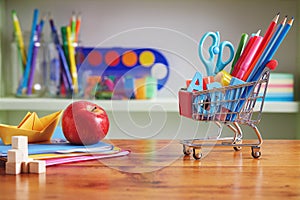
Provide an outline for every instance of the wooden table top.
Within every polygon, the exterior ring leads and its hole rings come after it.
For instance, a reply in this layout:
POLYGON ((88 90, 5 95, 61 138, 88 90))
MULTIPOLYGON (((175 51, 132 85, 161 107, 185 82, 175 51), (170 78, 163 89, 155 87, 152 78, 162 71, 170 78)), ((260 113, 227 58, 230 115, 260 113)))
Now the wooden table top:
POLYGON ((46 174, 33 174, 5 175, 4 167, 0 167, 0 199, 99 199, 201 199, 300 199, 300 141, 284 140, 265 140, 261 148, 262 156, 258 159, 252 158, 250 148, 245 147, 240 151, 234 151, 232 147, 216 147, 211 149, 207 148, 203 149, 204 159, 198 160, 183 155, 182 148, 178 141, 158 140, 112 140, 107 142, 132 151, 130 155, 116 158, 65 164, 48 167, 46 174))

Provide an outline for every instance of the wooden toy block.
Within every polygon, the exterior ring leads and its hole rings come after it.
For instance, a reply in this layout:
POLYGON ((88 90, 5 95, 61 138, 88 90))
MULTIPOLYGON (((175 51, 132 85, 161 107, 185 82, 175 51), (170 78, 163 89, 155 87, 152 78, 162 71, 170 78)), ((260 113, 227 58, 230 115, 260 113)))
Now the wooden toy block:
POLYGON ((24 159, 24 152, 22 150, 18 149, 11 149, 7 151, 7 162, 14 163, 21 163, 24 159))
POLYGON ((22 162, 21 165, 21 172, 24 173, 29 173, 29 163, 33 161, 33 159, 32 158, 28 158, 28 159, 22 162))
POLYGON ((22 151, 23 155, 23 161, 30 159, 28 157, 28 149, 19 149, 22 151))
POLYGON ((5 171, 6 169, 6 174, 14 174, 14 175, 22 173, 21 172, 21 164, 19 161, 18 163, 14 162, 6 162, 6 167, 5 171))
POLYGON ((12 136, 12 149, 28 149, 28 140, 27 136, 12 136))
POLYGON ((32 173, 45 173, 46 171, 46 161, 42 160, 34 160, 30 162, 29 163, 29 172, 32 173))

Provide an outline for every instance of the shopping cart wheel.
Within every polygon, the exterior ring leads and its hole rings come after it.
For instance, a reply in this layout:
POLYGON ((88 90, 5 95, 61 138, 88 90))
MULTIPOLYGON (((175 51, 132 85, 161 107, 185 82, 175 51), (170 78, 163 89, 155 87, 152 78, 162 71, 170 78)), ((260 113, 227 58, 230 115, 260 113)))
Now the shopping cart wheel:
POLYGON ((194 159, 198 160, 202 158, 202 155, 201 148, 193 148, 193 155, 194 159))
MULTIPOLYGON (((235 151, 239 151, 243 148, 240 146, 235 146, 233 147, 235 151)), ((233 143, 234 144, 242 144, 242 140, 238 140, 233 143)))
POLYGON ((259 158, 261 156, 260 147, 258 146, 254 146, 256 147, 251 147, 252 151, 252 154, 253 158, 259 158))
POLYGON ((190 155, 192 151, 191 147, 184 145, 183 146, 183 153, 188 156, 189 155, 190 155))

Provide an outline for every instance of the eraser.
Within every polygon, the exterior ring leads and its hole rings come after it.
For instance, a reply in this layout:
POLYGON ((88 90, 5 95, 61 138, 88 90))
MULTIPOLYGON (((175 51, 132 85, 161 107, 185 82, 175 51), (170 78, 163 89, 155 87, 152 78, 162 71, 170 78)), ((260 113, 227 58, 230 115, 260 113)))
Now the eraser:
POLYGON ((227 71, 223 70, 219 72, 214 78, 214 79, 216 82, 220 82, 222 86, 228 86, 230 83, 232 77, 227 71))

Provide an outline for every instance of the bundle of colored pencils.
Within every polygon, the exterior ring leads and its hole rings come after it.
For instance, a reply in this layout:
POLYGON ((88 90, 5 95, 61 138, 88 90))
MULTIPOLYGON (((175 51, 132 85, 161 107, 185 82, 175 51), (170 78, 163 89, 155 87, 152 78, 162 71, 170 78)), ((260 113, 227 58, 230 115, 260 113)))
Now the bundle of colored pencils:
POLYGON ((78 94, 78 83, 77 70, 75 58, 75 49, 78 43, 78 37, 80 29, 81 23, 81 16, 80 12, 77 16, 73 11, 70 22, 68 25, 61 27, 61 34, 62 42, 60 42, 59 35, 55 25, 52 17, 50 17, 49 21, 52 33, 52 38, 58 52, 60 60, 60 65, 62 69, 61 77, 57 77, 61 83, 60 88, 59 94, 63 95, 63 93, 72 94, 78 94))
POLYGON ((23 95, 21 94, 31 95, 33 90, 33 88, 32 90, 33 84, 37 58, 39 47, 39 45, 34 45, 39 42, 40 42, 40 40, 42 33, 44 25, 44 18, 40 19, 40 22, 38 23, 39 14, 39 10, 35 9, 33 14, 33 18, 31 30, 31 34, 29 40, 29 44, 27 52, 26 51, 24 43, 24 39, 22 33, 20 23, 15 10, 12 11, 12 17, 14 29, 14 33, 17 39, 17 43, 19 54, 20 56, 21 54, 22 62, 22 68, 20 69, 23 73, 23 76, 20 82, 19 86, 17 90, 17 95, 23 95))
POLYGON ((266 66, 272 59, 277 50, 293 24, 294 19, 293 17, 287 21, 287 16, 285 16, 281 23, 277 25, 279 18, 279 12, 273 19, 270 24, 264 36, 260 36, 260 31, 250 37, 249 41, 247 43, 247 34, 243 34, 241 38, 240 42, 234 61, 232 65, 231 75, 244 81, 250 82, 253 81, 257 81, 260 77, 263 71, 266 66))

